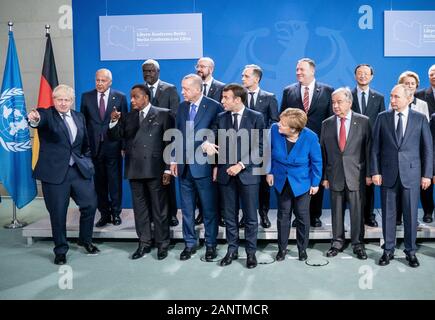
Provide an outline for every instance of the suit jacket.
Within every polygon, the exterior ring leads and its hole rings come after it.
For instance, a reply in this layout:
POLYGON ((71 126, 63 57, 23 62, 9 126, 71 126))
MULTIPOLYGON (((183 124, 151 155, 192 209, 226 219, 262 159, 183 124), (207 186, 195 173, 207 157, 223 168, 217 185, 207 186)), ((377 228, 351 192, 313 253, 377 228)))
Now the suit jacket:
MULTIPOLYGON (((175 160, 178 164, 178 173, 181 175, 184 171, 188 156, 191 154, 186 151, 188 150, 187 143, 193 144, 194 151, 200 148, 203 141, 193 141, 194 137, 188 135, 190 129, 186 125, 186 121, 189 121, 190 103, 191 102, 183 101, 180 105, 176 120, 176 127, 182 134, 182 139, 178 139, 174 156, 175 160)), ((216 130, 216 120, 219 113, 223 111, 221 104, 214 100, 207 97, 203 96, 194 119, 194 126, 192 134, 196 135, 199 130, 204 129, 216 130)), ((200 178, 210 176, 212 175, 212 168, 210 163, 201 164, 197 163, 197 159, 191 159, 189 156, 189 168, 191 173, 194 178, 200 178)))
POLYGON ((208 91, 207 96, 208 97, 220 103, 221 103, 222 93, 223 89, 225 85, 224 83, 214 79, 213 80, 208 91))
MULTIPOLYGON (((374 124, 379 113, 385 111, 385 100, 383 95, 373 89, 369 89, 369 93, 366 101, 366 108, 363 114, 368 117, 370 122, 370 126, 373 128, 374 124)), ((352 111, 356 112, 361 114, 361 110, 358 99, 357 92, 357 87, 352 90, 353 101, 352 106, 352 111)))
MULTIPOLYGON (((239 126, 239 132, 243 129, 247 130, 249 141, 242 141, 238 138, 236 143, 232 143, 229 137, 218 135, 219 154, 218 159, 218 167, 217 182, 221 184, 227 184, 231 178, 226 172, 229 167, 239 162, 243 163, 245 167, 238 175, 242 184, 247 185, 260 183, 260 174, 253 175, 253 169, 260 166, 256 158, 254 162, 253 156, 257 155, 262 158, 263 152, 263 142, 262 135, 265 128, 262 114, 249 108, 245 108, 239 126), (232 146, 237 146, 237 152, 234 152, 236 159, 230 159, 231 152, 232 146), (259 135, 252 134, 253 128, 258 130, 259 135)), ((233 119, 230 111, 226 111, 218 115, 217 124, 217 129, 225 129, 221 133, 233 128, 233 119)))
POLYGON ((145 119, 139 124, 139 111, 133 110, 125 115, 113 128, 109 129, 109 135, 111 139, 118 140, 124 139, 125 143, 125 178, 130 179, 136 179, 159 178, 163 175, 164 170, 169 170, 169 164, 166 164, 163 157, 164 148, 171 142, 167 141, 163 141, 163 136, 166 130, 174 128, 174 119, 169 110, 151 106, 145 119))
MULTIPOLYGON (((260 89, 253 110, 260 112, 263 116, 265 123, 266 128, 270 128, 272 124, 279 121, 279 117, 278 106, 277 100, 274 94, 260 89)), ((249 98, 245 103, 246 108, 249 104, 249 98)))
POLYGON ((180 101, 179 95, 178 95, 176 87, 172 84, 160 80, 154 96, 151 102, 152 105, 160 108, 169 109, 174 117, 176 116, 180 101))
POLYGON ((287 179, 295 196, 298 196, 308 192, 311 186, 318 186, 321 180, 322 172, 322 156, 318 136, 312 130, 305 128, 301 131, 298 139, 289 154, 287 151, 286 137, 278 132, 278 124, 273 124, 271 128, 271 162, 270 173, 274 175, 274 183, 273 187, 281 194, 287 179))
MULTIPOLYGON (((308 119, 306 127, 315 132, 318 136, 320 135, 322 122, 327 118, 333 114, 332 110, 331 95, 334 90, 331 86, 316 81, 313 95, 308 113, 307 112, 308 119)), ((299 108, 304 111, 301 93, 301 87, 300 83, 295 83, 284 88, 281 104, 281 112, 288 108, 299 108)))
POLYGON ((372 146, 370 166, 371 175, 382 175, 382 185, 388 187, 392 187, 395 183, 399 174, 403 187, 408 188, 414 187, 418 188, 422 177, 432 178, 433 172, 433 144, 429 125, 424 115, 411 109, 409 111, 409 116, 401 146, 399 146, 396 139, 394 117, 394 110, 390 109, 379 114, 374 126, 372 138, 372 146))
POLYGON ((35 167, 33 175, 35 178, 47 183, 56 184, 61 184, 64 180, 69 167, 70 157, 72 157, 79 170, 85 179, 91 179, 94 173, 94 168, 92 163, 84 117, 81 113, 71 110, 71 115, 77 127, 77 134, 73 143, 71 144, 67 127, 58 112, 53 106, 47 109, 41 108, 37 109, 40 115, 40 121, 37 127, 40 144, 39 157, 35 167))
POLYGON ((370 177, 368 165, 370 157, 371 129, 369 119, 370 118, 352 111, 349 132, 346 140, 346 144, 343 153, 339 149, 337 129, 337 118, 335 115, 330 117, 323 122, 320 141, 324 164, 323 180, 328 180, 331 190, 336 191, 343 191, 346 184, 350 191, 354 191, 363 190, 365 183, 365 177, 370 177))
POLYGON ((110 115, 114 107, 124 115, 128 112, 126 96, 122 93, 113 89, 110 89, 107 106, 104 118, 102 121, 99 112, 99 106, 97 90, 96 89, 83 93, 81 99, 80 111, 85 117, 91 152, 93 157, 96 157, 98 153, 101 141, 101 135, 107 144, 107 152, 114 156, 119 156, 121 149, 121 141, 112 141, 107 138, 107 131, 109 127, 110 119, 110 115))
POLYGON ((435 176, 435 115, 433 114, 430 121, 430 128, 432 136, 433 144, 434 155, 433 158, 433 169, 434 171, 433 176, 435 176))
POLYGON ((432 88, 430 86, 429 88, 423 89, 419 91, 415 94, 416 97, 427 102, 429 110, 429 116, 431 116, 434 112, 435 114, 435 100, 432 88))

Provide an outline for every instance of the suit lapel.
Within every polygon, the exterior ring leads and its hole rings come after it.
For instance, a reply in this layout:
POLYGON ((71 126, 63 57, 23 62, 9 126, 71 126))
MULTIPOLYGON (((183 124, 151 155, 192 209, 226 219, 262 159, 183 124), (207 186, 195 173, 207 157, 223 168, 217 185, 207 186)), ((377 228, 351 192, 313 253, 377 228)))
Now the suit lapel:
POLYGON ((356 110, 353 111, 360 113, 361 113, 361 109, 359 104, 357 92, 357 91, 356 87, 352 92, 354 104, 356 106, 356 110))
POLYGON ((103 120, 109 119, 107 118, 111 116, 110 115, 113 109, 113 107, 118 107, 117 108, 119 113, 121 111, 119 105, 117 106, 116 103, 116 97, 113 93, 111 89, 110 92, 108 99, 105 115, 105 119, 103 120))
MULTIPOLYGON (((312 98, 310 105, 310 107, 307 114, 308 116, 313 110, 313 106, 315 106, 317 102, 317 100, 320 94, 321 89, 318 86, 317 82, 316 80, 314 90, 312 98)), ((300 95, 300 91, 299 89, 299 93, 300 95)))
POLYGON ((398 145, 399 147, 396 135, 395 125, 395 121, 394 116, 395 118, 395 114, 394 110, 391 109, 390 113, 388 114, 389 118, 388 120, 389 132, 392 132, 393 137, 397 147, 398 145))
POLYGON ((409 109, 407 124, 405 130, 402 142, 402 146, 403 145, 405 144, 408 137, 409 137, 410 133, 413 129, 415 125, 415 120, 414 115, 411 111, 411 109, 409 109))
POLYGON ((296 87, 295 88, 296 92, 293 92, 294 96, 295 94, 296 100, 297 102, 298 100, 300 107, 301 105, 303 110, 303 102, 301 94, 301 87, 300 83, 297 83, 296 87))
MULTIPOLYGON (((358 121, 354 115, 352 112, 350 120, 349 132, 347 137, 345 146, 344 151, 348 148, 349 143, 351 143, 354 139, 354 135, 356 134, 358 125, 358 121)), ((337 132, 336 129, 335 132, 337 132)))
MULTIPOLYGON (((74 122, 76 126, 77 130, 75 139, 73 143, 73 145, 77 144, 80 140, 81 142, 81 134, 83 134, 84 130, 83 124, 79 119, 75 113, 76 112, 71 111, 71 115, 74 122)), ((66 127, 65 128, 67 131, 66 127)))
POLYGON ((198 107, 197 113, 194 119, 194 127, 196 127, 201 120, 204 115, 206 112, 207 106, 204 98, 202 98, 199 106, 198 107))
POLYGON ((245 108, 244 112, 243 112, 239 127, 239 131, 242 128, 246 128, 246 126, 249 116, 249 112, 247 108, 245 108))
POLYGON ((433 92, 431 87, 429 87, 426 91, 426 100, 429 106, 431 106, 429 105, 435 106, 435 100, 433 92))
POLYGON ((207 97, 210 97, 214 92, 216 88, 215 85, 215 81, 213 80, 210 85, 209 92, 208 90, 207 97))
POLYGON ((54 116, 57 122, 59 123, 59 127, 61 128, 63 133, 64 133, 67 140, 70 144, 71 144, 69 135, 68 130, 64 121, 57 110, 53 109, 55 110, 53 112, 55 113, 54 116))

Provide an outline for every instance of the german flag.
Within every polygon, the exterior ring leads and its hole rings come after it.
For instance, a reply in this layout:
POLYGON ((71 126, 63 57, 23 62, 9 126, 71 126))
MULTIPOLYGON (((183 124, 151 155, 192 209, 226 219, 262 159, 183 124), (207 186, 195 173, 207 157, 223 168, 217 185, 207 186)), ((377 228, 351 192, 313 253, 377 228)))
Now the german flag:
MULTIPOLYGON (((55 62, 52 45, 50 34, 47 31, 46 36, 46 45, 43 64, 42 73, 40 80, 40 86, 39 91, 38 102, 37 107, 42 108, 48 108, 54 105, 52 97, 52 92, 55 87, 59 85, 58 80, 55 62)), ((40 143, 37 130, 35 130, 33 143, 32 150, 32 168, 34 169, 36 164, 38 160, 40 143)))

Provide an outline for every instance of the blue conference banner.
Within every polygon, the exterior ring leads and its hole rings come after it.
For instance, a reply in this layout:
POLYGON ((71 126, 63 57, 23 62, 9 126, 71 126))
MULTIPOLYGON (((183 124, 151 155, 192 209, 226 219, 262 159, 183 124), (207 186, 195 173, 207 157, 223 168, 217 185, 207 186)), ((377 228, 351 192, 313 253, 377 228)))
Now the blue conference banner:
MULTIPOLYGON (((408 1, 401 0, 311 1, 283 0, 260 0, 256 1, 240 0, 215 1, 201 0, 160 0, 145 2, 138 0, 108 0, 103 2, 96 0, 73 0, 75 83, 78 106, 81 93, 91 89, 94 85, 95 70, 105 67, 113 72, 113 87, 128 94, 135 83, 144 83, 141 66, 144 60, 118 60, 104 61, 100 59, 100 42, 99 25, 100 17, 177 14, 202 14, 203 55, 213 57, 215 65, 214 77, 226 83, 241 82, 241 73, 244 65, 255 63, 262 67, 264 72, 260 87, 275 94, 280 104, 284 87, 296 81, 295 68, 297 60, 303 57, 310 57, 316 61, 316 79, 335 87, 344 86, 355 87, 354 68, 359 63, 370 63, 375 71, 371 87, 384 94, 388 105, 390 91, 403 71, 412 70, 420 75, 420 88, 429 86, 427 70, 435 62, 433 56, 395 56, 389 57, 384 55, 384 33, 385 13, 392 11, 435 11, 435 1, 420 0, 408 1)), ((162 80, 175 84, 181 94, 181 80, 183 76, 194 71, 197 56, 191 59, 158 59, 161 69, 160 75, 162 80)), ((128 185, 125 183, 124 205, 131 206, 128 185)), ((325 195, 325 208, 330 203, 325 195)), ((431 15, 432 22, 435 17, 431 15)))
POLYGON ((9 44, 0 96, 0 180, 12 198, 16 206, 20 209, 30 202, 36 195, 37 191, 35 181, 32 176, 31 161, 32 154, 29 128, 27 121, 27 115, 18 59, 16 51, 15 43, 12 31, 9 31, 9 44))

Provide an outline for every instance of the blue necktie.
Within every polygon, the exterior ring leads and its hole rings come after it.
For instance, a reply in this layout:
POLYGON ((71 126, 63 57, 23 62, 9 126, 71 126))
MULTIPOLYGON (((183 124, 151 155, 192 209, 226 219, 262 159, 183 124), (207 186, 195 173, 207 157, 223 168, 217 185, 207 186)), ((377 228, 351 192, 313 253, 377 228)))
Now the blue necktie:
POLYGON ((197 113, 197 107, 196 105, 192 103, 190 108, 189 117, 189 121, 194 121, 195 117, 197 113))

